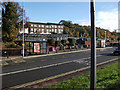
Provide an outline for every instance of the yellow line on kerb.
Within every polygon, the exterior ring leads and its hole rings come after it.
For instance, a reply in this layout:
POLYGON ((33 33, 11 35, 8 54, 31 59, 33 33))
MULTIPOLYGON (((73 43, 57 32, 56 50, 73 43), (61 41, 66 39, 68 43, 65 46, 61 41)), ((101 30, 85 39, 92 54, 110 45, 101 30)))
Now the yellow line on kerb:
MULTIPOLYGON (((20 85, 14 86, 9 88, 16 88, 14 89, 19 88, 21 88, 31 85, 35 84, 49 80, 53 79, 67 75, 77 72, 88 69, 91 67, 89 66, 81 69, 79 69, 65 73, 58 75, 50 77, 44 79, 31 82, 20 85)), ((114 58, 116 59, 112 59, 108 61, 107 61, 97 64, 97 66, 110 62, 117 60, 119 58, 114 58)))

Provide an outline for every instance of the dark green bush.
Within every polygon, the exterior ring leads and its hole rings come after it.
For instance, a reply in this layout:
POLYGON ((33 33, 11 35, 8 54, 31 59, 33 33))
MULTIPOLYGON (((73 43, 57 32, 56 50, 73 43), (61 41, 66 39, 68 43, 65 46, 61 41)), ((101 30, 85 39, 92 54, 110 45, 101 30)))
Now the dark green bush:
POLYGON ((49 46, 55 46, 55 40, 53 39, 48 39, 47 42, 49 46))
POLYGON ((66 40, 61 40, 61 43, 64 45, 62 46, 66 46, 66 40))
POLYGON ((76 40, 73 38, 68 38, 69 44, 71 46, 75 46, 76 40))
POLYGON ((61 41, 55 41, 55 46, 61 46, 61 41))

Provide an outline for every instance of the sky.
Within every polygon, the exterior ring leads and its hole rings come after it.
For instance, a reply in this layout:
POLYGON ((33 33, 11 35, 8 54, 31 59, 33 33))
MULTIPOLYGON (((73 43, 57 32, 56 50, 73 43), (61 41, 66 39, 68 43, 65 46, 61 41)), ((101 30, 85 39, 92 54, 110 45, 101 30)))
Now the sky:
MULTIPOLYGON (((26 15, 27 16, 29 17, 29 21, 34 22, 41 22, 45 23, 49 22, 54 23, 58 23, 62 20, 72 21, 72 23, 76 23, 80 25, 90 25, 90 3, 88 2, 26 2, 24 3, 26 15)), ((95 5, 95 13, 96 19, 95 17, 96 23, 96 27, 100 27, 105 29, 109 29, 111 31, 115 31, 113 30, 118 29, 118 3, 116 2, 96 2, 95 5)))

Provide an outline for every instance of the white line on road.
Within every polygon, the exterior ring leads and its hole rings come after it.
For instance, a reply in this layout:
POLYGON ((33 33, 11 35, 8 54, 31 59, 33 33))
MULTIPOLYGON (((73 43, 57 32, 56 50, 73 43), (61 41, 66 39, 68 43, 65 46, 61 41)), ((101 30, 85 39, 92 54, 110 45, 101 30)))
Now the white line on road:
MULTIPOLYGON (((4 73, 0 74, 0 76, 2 76, 7 75, 20 73, 30 71, 39 69, 46 68, 54 66, 56 66, 69 63, 78 61, 88 59, 92 58, 90 57, 86 58, 84 58, 70 61, 58 63, 56 64, 47 65, 45 66, 32 68, 23 70, 16 71, 7 73, 4 73)), ((101 55, 97 55, 97 57, 103 56, 101 55)))

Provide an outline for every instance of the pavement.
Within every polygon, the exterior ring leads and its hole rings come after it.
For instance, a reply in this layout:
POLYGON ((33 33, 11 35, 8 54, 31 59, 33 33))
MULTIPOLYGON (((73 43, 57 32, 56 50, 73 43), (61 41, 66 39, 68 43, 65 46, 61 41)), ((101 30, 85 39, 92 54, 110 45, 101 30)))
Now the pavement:
MULTIPOLYGON (((27 62, 23 63, 18 63, 13 65, 9 65, 5 67, 2 68, 2 73, 0 73, 0 77, 2 77, 2 85, 3 89, 8 88, 14 88, 22 86, 30 85, 31 83, 35 83, 36 81, 40 81, 45 80, 49 78, 59 76, 59 75, 74 71, 90 66, 90 61, 91 53, 89 49, 85 50, 68 52, 67 54, 66 52, 57 54, 59 53, 48 55, 44 55, 42 56, 36 55, 36 57, 30 56, 28 58, 26 57, 23 59, 27 62)), ((118 58, 117 56, 113 56, 113 54, 112 53, 115 48, 114 47, 112 48, 97 49, 97 64, 105 62, 109 62, 111 59, 114 60, 118 58)))

